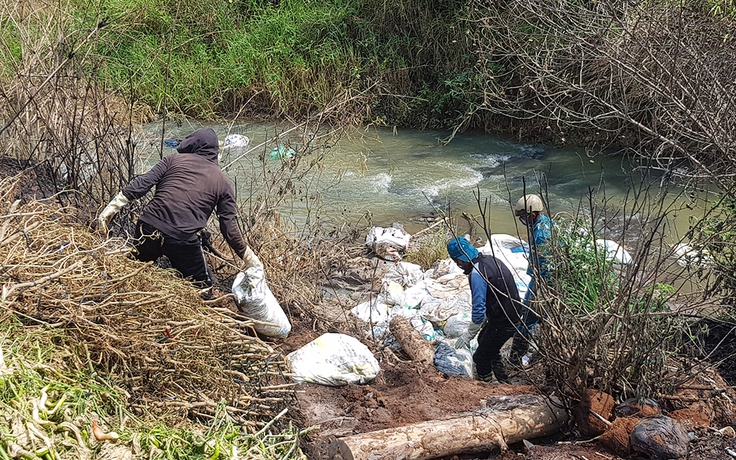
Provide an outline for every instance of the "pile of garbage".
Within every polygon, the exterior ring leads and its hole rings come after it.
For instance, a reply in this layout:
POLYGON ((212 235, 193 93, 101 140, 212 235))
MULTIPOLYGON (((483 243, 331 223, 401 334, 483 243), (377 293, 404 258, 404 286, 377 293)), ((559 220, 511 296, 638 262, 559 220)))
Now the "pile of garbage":
MULTIPOLYGON (((435 366, 445 373, 473 376, 472 351, 478 346, 476 341, 471 342, 470 349, 454 349, 454 342, 466 329, 471 320, 472 300, 467 277, 450 258, 440 261, 426 272, 418 265, 398 260, 382 277, 382 286, 375 298, 357 305, 349 312, 366 324, 365 339, 383 340, 391 347, 399 347, 389 330, 390 320, 398 315, 402 316, 435 347, 435 366)), ((377 376, 380 369, 370 350, 356 339, 342 334, 326 334, 287 356, 295 380, 335 386, 350 383, 366 383, 377 376)), ((528 244, 512 235, 496 234, 478 251, 493 255, 505 263, 513 274, 521 296, 525 295, 530 278, 526 273, 528 244)), ((373 238, 368 238, 367 243, 389 243, 378 247, 395 249, 398 255, 398 249, 409 242, 401 229, 394 227, 390 229, 377 228, 372 231, 373 238)), ((384 252, 392 258, 391 252, 384 252)))
MULTIPOLYGON (((434 365, 444 373, 473 376, 472 352, 477 348, 477 339, 471 341, 470 348, 455 349, 454 343, 466 330, 471 321, 472 301, 468 278, 450 258, 439 261, 430 269, 425 271, 418 265, 401 260, 408 248, 411 237, 399 223, 388 228, 374 227, 366 238, 366 246, 382 259, 395 262, 382 278, 380 291, 372 298, 353 307, 349 312, 366 324, 364 340, 382 340, 390 348, 400 348, 389 328, 390 321, 397 316, 403 316, 435 348, 434 365)), ((380 368, 367 347, 354 338, 340 334, 324 335, 286 357, 297 382, 305 381, 327 385, 342 385, 348 383, 366 383, 379 374, 380 368)), ((525 298, 531 278, 527 273, 529 245, 520 238, 506 234, 494 234, 479 251, 484 254, 492 255, 504 263, 513 275, 520 297, 525 298)), ((626 249, 611 240, 598 239, 594 242, 607 258, 620 265, 631 264, 633 259, 626 249)), ((533 349, 522 358, 522 363, 528 362, 533 349)))

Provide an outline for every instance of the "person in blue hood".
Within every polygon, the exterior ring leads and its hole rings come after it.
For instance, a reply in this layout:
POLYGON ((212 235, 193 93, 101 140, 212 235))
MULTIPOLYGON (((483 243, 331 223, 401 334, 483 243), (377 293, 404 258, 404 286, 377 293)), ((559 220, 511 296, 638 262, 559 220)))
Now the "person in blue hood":
POLYGON ((478 333, 478 345, 473 355, 478 380, 491 381, 494 375, 498 382, 508 383, 508 374, 500 353, 502 346, 515 335, 519 326, 522 305, 513 275, 504 263, 492 255, 482 254, 466 238, 458 237, 447 242, 447 251, 454 262, 468 275, 472 298, 472 308, 471 321, 466 332, 456 340, 455 349, 469 347, 470 342, 478 333))
POLYGON ((230 181, 221 170, 218 162, 219 146, 217 134, 210 128, 202 128, 187 136, 177 147, 178 154, 166 156, 146 173, 135 178, 105 207, 98 217, 98 224, 105 233, 112 218, 131 201, 142 197, 155 187, 153 198, 144 208, 136 224, 134 257, 142 261, 154 261, 163 255, 167 256, 174 268, 200 288, 207 288, 213 284, 202 248, 199 232, 204 229, 213 210, 218 216, 220 231, 232 250, 243 260, 242 269, 263 265, 244 240, 237 223, 237 208, 235 194, 230 181))

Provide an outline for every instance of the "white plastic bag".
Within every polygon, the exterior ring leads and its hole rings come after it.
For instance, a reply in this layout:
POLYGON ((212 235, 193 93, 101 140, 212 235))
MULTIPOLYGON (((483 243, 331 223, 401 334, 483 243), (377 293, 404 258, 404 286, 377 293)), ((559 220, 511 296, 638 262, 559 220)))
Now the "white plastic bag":
POLYGON ((388 322, 389 318, 389 311, 391 307, 379 298, 375 298, 370 301, 363 302, 350 310, 351 313, 366 323, 377 324, 384 324, 388 322))
POLYGON ((267 324, 255 323, 255 329, 257 333, 271 337, 285 337, 291 332, 291 324, 267 284, 264 275, 263 267, 257 266, 249 268, 244 272, 240 272, 236 277, 233 283, 232 290, 241 313, 248 317, 267 324))
POLYGON ((603 239, 597 239, 595 242, 598 248, 605 251, 605 256, 606 260, 614 262, 615 264, 626 265, 633 263, 633 259, 627 250, 614 241, 603 239))
POLYGON ((359 384, 364 384, 374 379, 380 373, 380 365, 368 348, 358 340, 348 335, 333 333, 326 333, 299 349, 287 355, 286 359, 291 369, 293 380, 299 383, 308 382, 331 386, 342 386, 350 383, 359 384))
POLYGON ((387 270, 382 279, 384 283, 389 282, 393 282, 400 285, 405 288, 410 287, 416 284, 424 278, 424 274, 420 265, 407 262, 399 262, 387 270))
POLYGON ((448 318, 443 328, 443 331, 446 337, 451 338, 458 338, 466 332, 471 321, 472 312, 468 308, 448 318))
POLYGON ((366 245, 380 258, 391 261, 397 261, 401 259, 402 255, 408 248, 411 236, 396 224, 393 224, 396 226, 388 228, 378 227, 373 227, 370 232, 366 237, 366 245))
POLYGON ((503 234, 492 234, 490 240, 478 250, 485 254, 494 256, 503 262, 511 272, 513 276, 521 299, 525 298, 531 278, 527 271, 528 265, 529 245, 522 240, 511 235, 503 234))

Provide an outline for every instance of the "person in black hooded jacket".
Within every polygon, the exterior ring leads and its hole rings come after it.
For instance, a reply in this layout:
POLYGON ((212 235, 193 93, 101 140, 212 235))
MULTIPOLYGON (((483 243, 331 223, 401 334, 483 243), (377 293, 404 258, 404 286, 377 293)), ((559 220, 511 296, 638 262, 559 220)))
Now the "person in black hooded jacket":
POLYGON ((202 128, 187 136, 177 147, 178 154, 166 156, 148 172, 135 178, 107 205, 98 218, 99 226, 106 234, 108 224, 115 214, 132 200, 140 198, 155 187, 154 196, 144 208, 136 225, 136 241, 133 256, 142 261, 153 261, 166 254, 173 267, 200 288, 210 287, 212 282, 203 252, 199 233, 206 225, 213 210, 218 216, 220 230, 228 244, 243 261, 243 270, 253 266, 262 266, 261 262, 245 242, 237 224, 237 208, 235 194, 230 181, 221 170, 218 162, 219 144, 216 133, 210 128, 202 128))

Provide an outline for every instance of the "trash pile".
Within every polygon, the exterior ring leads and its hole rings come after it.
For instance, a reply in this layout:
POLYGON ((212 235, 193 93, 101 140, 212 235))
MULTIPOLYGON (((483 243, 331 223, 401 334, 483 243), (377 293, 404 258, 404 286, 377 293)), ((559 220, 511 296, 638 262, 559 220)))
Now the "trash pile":
MULTIPOLYGON (((355 306, 349 312, 366 324, 364 339, 382 340, 391 348, 400 348, 389 330, 389 324, 394 317, 403 316, 435 349, 434 366, 446 373, 473 376, 472 352, 477 348, 477 339, 471 340, 470 349, 454 349, 454 343, 466 330, 471 320, 472 300, 468 278, 450 258, 439 261, 426 272, 418 265, 400 260, 407 249, 411 237, 398 223, 389 228, 374 227, 366 238, 366 244, 375 254, 383 259, 396 262, 383 276, 379 293, 369 300, 355 306)), ((287 356, 295 380, 330 385, 341 385, 347 383, 362 383, 378 374, 379 369, 374 364, 370 353, 347 352, 343 347, 348 343, 360 343, 342 338, 339 346, 327 342, 338 339, 322 337, 287 356), (327 353, 329 357, 306 357, 310 353, 327 353), (323 365, 327 376, 316 376, 323 365), (330 366, 317 364, 318 359, 330 366), (307 366, 302 361, 308 361, 313 365, 307 366), (358 363, 356 356, 364 360, 358 363)), ((478 249, 481 253, 492 255, 505 263, 513 275, 521 299, 526 295, 531 278, 527 273, 529 244, 519 238, 506 234, 494 234, 486 244, 478 249)), ((597 240, 596 244, 606 251, 607 257, 622 264, 631 263, 632 258, 624 248, 610 240, 597 240)))
MULTIPOLYGON (((478 345, 474 339, 470 349, 455 350, 454 341, 466 330, 471 318, 471 296, 467 277, 450 258, 440 261, 432 268, 426 271, 416 264, 398 261, 384 275, 380 291, 375 298, 357 305, 349 311, 366 324, 364 339, 382 339, 391 347, 399 347, 389 330, 389 322, 397 315, 402 316, 435 347, 435 366, 446 373, 473 376, 472 350, 478 345)), ((356 339, 343 334, 326 334, 287 356, 295 380, 336 386, 348 383, 365 383, 378 375, 380 369, 369 350, 356 339)), ((528 245, 518 238, 508 235, 494 235, 480 251, 497 257, 508 265, 514 276, 521 295, 526 292, 529 277, 526 273, 528 245)), ((389 228, 375 227, 369 235, 366 244, 372 247, 377 255, 388 260, 397 260, 408 245, 410 236, 397 226, 389 228)))

